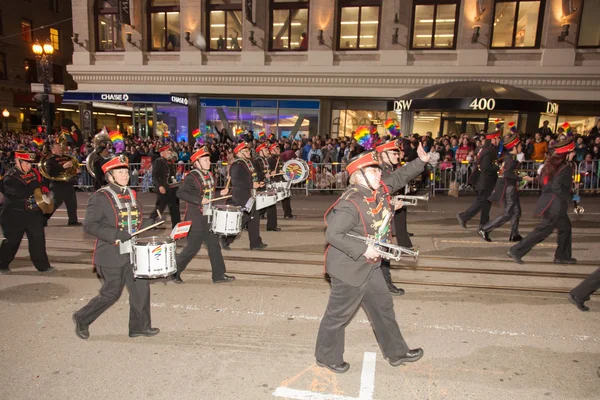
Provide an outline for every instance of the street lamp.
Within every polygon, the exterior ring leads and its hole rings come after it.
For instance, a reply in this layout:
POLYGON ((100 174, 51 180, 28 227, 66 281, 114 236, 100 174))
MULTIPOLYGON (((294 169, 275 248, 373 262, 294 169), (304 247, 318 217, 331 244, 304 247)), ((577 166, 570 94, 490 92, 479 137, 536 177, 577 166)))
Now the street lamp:
POLYGON ((50 111, 48 95, 51 93, 51 84, 53 80, 52 68, 52 64, 51 60, 54 49, 50 42, 48 41, 43 45, 40 44, 39 40, 37 40, 32 46, 32 50, 36 57, 38 76, 38 81, 43 84, 42 109, 43 118, 42 119, 42 124, 46 126, 46 132, 50 133, 53 124, 52 120, 53 116, 50 111))
POLYGON ((8 132, 8 119, 10 115, 9 111, 6 109, 5 108, 2 112, 2 116, 5 118, 6 124, 6 129, 8 132))

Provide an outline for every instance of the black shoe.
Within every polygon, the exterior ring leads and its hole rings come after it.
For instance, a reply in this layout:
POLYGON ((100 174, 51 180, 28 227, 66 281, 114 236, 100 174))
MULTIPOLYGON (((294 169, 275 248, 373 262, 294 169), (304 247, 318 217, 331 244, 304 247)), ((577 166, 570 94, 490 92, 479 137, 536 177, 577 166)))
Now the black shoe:
POLYGON ((175 283, 180 284, 185 282, 180 278, 181 277, 177 274, 174 274, 173 276, 172 274, 172 281, 175 283))
POLYGON ((90 334, 89 333, 88 326, 84 326, 84 325, 80 323, 76 316, 75 312, 72 316, 73 321, 75 324, 75 332, 78 337, 85 340, 89 338, 90 334))
POLYGON ((339 365, 331 365, 324 363, 321 362, 317 360, 316 363, 318 366, 326 368, 335 373, 340 373, 338 374, 344 373, 348 371, 350 367, 350 364, 346 362, 343 362, 339 365))
POLYGON ((221 238, 220 241, 220 245, 223 250, 231 250, 230 246, 225 238, 221 238))
POLYGON ((261 215, 261 219, 267 219, 267 216, 265 215, 261 215))
POLYGON ((213 280, 213 283, 217 283, 215 284, 221 283, 225 283, 234 281, 237 279, 233 276, 228 276, 225 273, 221 279, 213 280))
POLYGON ((509 249, 506 254, 518 264, 524 264, 523 260, 519 257, 516 255, 509 249))
POLYGON ((575 258, 565 259, 559 259, 555 258, 554 261, 555 264, 576 264, 577 260, 575 258))
POLYGON ((591 309, 583 303, 586 303, 582 301, 573 296, 571 293, 568 293, 567 297, 569 301, 577 307, 580 311, 585 312, 589 311, 591 309))
POLYGON ((279 227, 275 228, 273 228, 269 229, 268 227, 267 231, 281 231, 281 228, 277 228, 279 227))
POLYGON ((413 237, 415 235, 412 233, 407 232, 407 234, 409 237, 413 237))
POLYGON ((519 242, 524 238, 520 235, 518 234, 514 236, 510 236, 509 241, 512 242, 519 242))
POLYGON ((0 269, 0 275, 6 275, 12 273, 12 271, 8 268, 4 269, 0 269))
POLYGON ((158 328, 149 328, 148 330, 140 332, 129 332, 129 337, 137 337, 142 336, 149 337, 157 335, 160 331, 160 329, 158 328))
POLYGON ((404 356, 396 358, 388 358, 389 363, 393 366, 399 366, 406 362, 415 362, 419 360, 423 357, 424 351, 420 348, 416 348, 418 349, 409 350, 404 356))
POLYGON ((261 250, 267 247, 268 247, 268 245, 263 243, 262 243, 259 245, 254 247, 250 247, 250 250, 261 250))
POLYGON ((487 242, 492 242, 491 237, 490 239, 489 234, 481 229, 478 229, 477 233, 487 242))
POLYGON ((456 217, 460 226, 465 229, 467 229, 467 226, 465 220, 464 222, 460 216, 460 214, 457 214, 456 217))
POLYGON ((77 221, 75 222, 70 222, 69 221, 68 226, 81 226, 82 224, 82 223, 77 221))
POLYGON ((393 296, 400 296, 405 294, 405 293, 404 289, 396 287, 393 283, 387 283, 388 288, 390 292, 393 296))
POLYGON ((295 215, 292 215, 288 216, 284 216, 285 219, 295 219, 298 217, 295 215))
POLYGON ((56 268, 55 268, 51 266, 50 265, 47 269, 39 271, 39 272, 46 273, 56 271, 56 268))

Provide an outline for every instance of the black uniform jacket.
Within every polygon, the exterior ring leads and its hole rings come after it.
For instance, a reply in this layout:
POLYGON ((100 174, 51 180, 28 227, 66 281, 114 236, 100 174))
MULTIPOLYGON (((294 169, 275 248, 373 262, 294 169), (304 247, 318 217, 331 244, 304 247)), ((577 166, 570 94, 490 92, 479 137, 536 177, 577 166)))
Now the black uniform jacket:
MULTIPOLYGON (((267 159, 269 167, 271 174, 277 174, 281 169, 283 165, 278 155, 273 155, 267 159), (277 160, 279 160, 279 164, 278 165, 277 160)), ((271 177, 271 181, 274 182, 282 181, 284 179, 282 174, 277 176, 271 177)))
POLYGON ((569 203, 572 198, 571 192, 573 184, 573 171, 571 163, 566 162, 559 167, 555 176, 548 182, 544 186, 540 197, 534 210, 534 215, 541 216, 547 213, 551 215, 559 215, 567 213, 569 203))
MULTIPOLYGON (((119 245, 115 244, 119 230, 118 225, 118 210, 110 194, 102 191, 97 191, 90 197, 87 205, 86 214, 83 226, 85 232, 97 238, 94 251, 93 264, 106 267, 121 267, 130 262, 130 256, 128 253, 120 254, 119 245)), ((141 203, 137 201, 137 207, 140 214, 138 220, 138 230, 142 229, 147 226, 151 225, 154 221, 150 219, 143 220, 143 216, 141 203)), ((119 195, 119 199, 124 203, 131 202, 128 194, 122 190, 119 186, 109 183, 109 187, 119 195)), ((135 198, 136 195, 135 191, 131 190, 135 198)))
POLYGON ((100 187, 106 185, 107 183, 102 167, 104 164, 110 160, 110 158, 105 158, 101 156, 98 156, 93 166, 93 170, 95 175, 95 178, 97 182, 96 187, 100 187))
POLYGON ((40 211, 35 205, 32 209, 32 198, 34 190, 41 187, 38 174, 33 169, 26 173, 13 166, 3 178, 3 192, 5 196, 4 204, 1 213, 17 211, 40 211))
POLYGON ((208 172, 201 171, 197 169, 194 169, 187 174, 177 192, 177 197, 186 202, 186 206, 184 219, 187 221, 192 221, 192 229, 203 232, 209 231, 208 216, 203 216, 203 205, 201 204, 203 197, 210 198, 204 190, 210 190, 214 192, 214 183, 212 188, 204 187, 202 177, 199 175, 201 174, 206 178, 204 179, 212 179, 212 175, 208 178, 207 177, 208 172))
POLYGON ((346 235, 350 233, 359 236, 374 238, 378 240, 390 242, 391 236, 391 220, 394 211, 389 201, 389 194, 395 192, 404 186, 423 171, 425 163, 418 158, 393 172, 386 178, 382 180, 383 184, 374 196, 370 189, 361 185, 350 185, 341 197, 325 214, 325 220, 327 225, 326 238, 329 244, 325 256, 325 266, 328 274, 352 286, 357 287, 364 283, 370 271, 380 265, 380 260, 374 261, 369 261, 362 255, 368 247, 364 242, 346 235))
POLYGON ((491 194, 494 188, 498 175, 499 167, 495 162, 497 159, 497 151, 495 147, 489 143, 486 143, 483 148, 482 148, 478 157, 478 170, 479 172, 476 183, 476 187, 477 191, 491 194))
POLYGON ((498 178, 493 192, 488 200, 492 202, 503 202, 508 188, 516 188, 516 185, 523 179, 514 171, 520 168, 520 162, 516 160, 512 154, 506 154, 503 170, 503 178, 498 178))
MULTIPOLYGON (((71 157, 63 155, 63 156, 53 155, 48 158, 46 163, 48 174, 52 177, 56 177, 65 171, 62 165, 69 161, 71 161, 71 157)), ((51 186, 70 185, 74 185, 77 181, 77 175, 76 175, 68 181, 56 181, 52 180, 51 186)))
POLYGON ((245 161, 237 158, 232 164, 230 171, 232 190, 231 192, 232 196, 232 203, 237 206, 244 206, 250 197, 252 197, 253 181, 253 174, 255 172, 251 161, 247 160, 248 163, 252 169, 249 169, 245 161))
POLYGON ((160 157, 153 161, 152 166, 152 175, 154 183, 156 189, 161 186, 167 189, 171 186, 171 177, 176 177, 176 168, 174 164, 162 157, 160 157))

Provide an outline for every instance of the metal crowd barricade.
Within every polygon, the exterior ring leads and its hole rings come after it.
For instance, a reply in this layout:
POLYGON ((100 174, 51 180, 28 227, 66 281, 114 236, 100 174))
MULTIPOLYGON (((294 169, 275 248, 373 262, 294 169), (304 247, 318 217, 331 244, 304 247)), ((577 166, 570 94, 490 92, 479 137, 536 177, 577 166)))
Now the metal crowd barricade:
POLYGON ((588 161, 581 161, 577 166, 577 172, 579 175, 579 190, 580 194, 593 193, 600 193, 600 160, 598 159, 588 161))
MULTIPOLYGON (((304 184, 305 186, 306 194, 309 195, 309 192, 319 191, 327 193, 331 193, 334 191, 343 191, 347 188, 349 177, 345 167, 346 165, 342 163, 317 163, 309 162, 309 175, 307 180, 304 184)), ((301 188, 302 183, 297 185, 301 188)))

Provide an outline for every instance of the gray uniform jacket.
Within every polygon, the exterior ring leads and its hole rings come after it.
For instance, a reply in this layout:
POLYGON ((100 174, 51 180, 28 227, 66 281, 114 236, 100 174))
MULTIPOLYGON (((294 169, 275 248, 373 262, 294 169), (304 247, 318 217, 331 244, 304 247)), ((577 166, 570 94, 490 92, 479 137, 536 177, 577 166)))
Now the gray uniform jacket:
POLYGON ((205 232, 209 230, 208 216, 203 216, 203 211, 202 198, 212 199, 214 192, 214 180, 211 172, 195 169, 187 174, 182 184, 177 192, 177 197, 182 200, 186 201, 186 207, 184 219, 187 221, 192 221, 192 228, 194 231, 205 232), (207 182, 206 188, 203 182, 207 182))
POLYGON ((326 212, 325 217, 327 225, 326 238, 329 245, 325 255, 325 264, 327 273, 336 278, 352 286, 357 287, 363 284, 372 269, 379 267, 381 261, 368 261, 362 254, 367 250, 367 246, 364 242, 345 235, 351 233, 358 236, 371 237, 380 240, 390 242, 391 236, 390 223, 394 212, 389 202, 389 194, 395 192, 404 186, 423 171, 425 164, 421 159, 417 159, 398 169, 382 180, 383 184, 374 196, 370 189, 361 185, 351 185, 335 204, 326 212))

